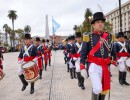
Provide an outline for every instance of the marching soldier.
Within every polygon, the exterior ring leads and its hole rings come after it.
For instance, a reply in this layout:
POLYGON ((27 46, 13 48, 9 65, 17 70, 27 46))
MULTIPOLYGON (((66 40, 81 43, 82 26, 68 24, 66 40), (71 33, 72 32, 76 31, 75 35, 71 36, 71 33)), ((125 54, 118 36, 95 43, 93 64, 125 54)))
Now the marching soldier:
MULTIPOLYGON (((67 63, 67 53, 66 46, 68 42, 68 39, 65 39, 64 43, 65 41, 64 46, 64 52, 63 50, 65 64, 67 63)), ((69 70, 68 71, 69 73, 69 70)))
POLYGON ((76 32, 76 38, 77 42, 73 45, 72 49, 73 59, 75 62, 76 71, 78 80, 78 86, 82 88, 81 89, 85 90, 83 89, 85 89, 84 83, 84 79, 81 75, 80 70, 80 55, 82 40, 82 36, 81 32, 76 32))
POLYGON ((128 57, 130 52, 130 48, 128 43, 126 42, 125 41, 125 37, 123 32, 119 32, 117 36, 117 42, 115 44, 117 56, 117 60, 119 69, 119 82, 121 85, 125 84, 126 85, 130 85, 130 84, 126 82, 127 69, 126 68, 125 62, 128 57))
POLYGON ((70 37, 70 42, 67 46, 67 50, 69 59, 69 65, 70 75, 71 79, 76 78, 76 75, 75 68, 76 70, 75 65, 75 61, 73 59, 72 49, 75 42, 75 37, 73 36, 70 37))
POLYGON ((39 73, 39 79, 42 79, 42 72, 43 68, 42 55, 44 52, 43 45, 42 47, 41 41, 39 37, 36 37, 36 43, 38 55, 39 55, 38 60, 38 65, 40 70, 39 73))
POLYGON ((51 56, 52 56, 51 52, 52 48, 51 44, 50 44, 48 39, 45 41, 47 42, 48 54, 49 66, 51 66, 51 56))
POLYGON ((2 52, 2 48, 0 48, 0 68, 3 69, 3 62, 4 58, 2 52))
POLYGON ((48 51, 47 47, 45 43, 46 42, 44 38, 42 41, 42 43, 44 51, 43 56, 44 54, 44 59, 45 71, 47 70, 48 58, 48 54, 47 56, 48 51))
POLYGON ((81 75, 85 78, 87 78, 87 72, 85 68, 85 63, 87 58, 87 62, 89 66, 86 67, 89 68, 88 73, 89 71, 89 76, 91 80, 93 89, 92 92, 92 99, 90 100, 104 100, 106 95, 110 89, 110 75, 108 67, 110 64, 111 63, 115 64, 115 60, 114 62, 112 59, 116 60, 116 53, 113 45, 111 44, 113 40, 113 35, 103 31, 104 27, 104 23, 106 19, 105 20, 104 16, 102 12, 98 12, 93 15, 93 19, 91 23, 93 27, 94 31, 91 33, 84 35, 83 40, 80 56, 80 65, 81 75))
MULTIPOLYGON (((25 90, 27 85, 28 85, 27 81, 26 81, 24 76, 23 73, 23 69, 20 67, 25 63, 26 63, 30 61, 35 61, 36 63, 38 55, 37 51, 37 47, 33 45, 31 39, 31 35, 29 34, 25 34, 25 36, 24 40, 25 44, 21 49, 20 53, 18 57, 18 63, 22 65, 19 67, 18 74, 20 79, 23 84, 23 86, 21 90, 22 91, 24 91, 25 90)), ((31 84, 30 94, 33 94, 34 92, 34 82, 32 83, 31 84)))
POLYGON ((69 58, 70 46, 70 40, 71 36, 69 36, 68 39, 68 41, 66 45, 66 51, 67 63, 67 72, 69 72, 70 71, 69 66, 70 56, 69 58))

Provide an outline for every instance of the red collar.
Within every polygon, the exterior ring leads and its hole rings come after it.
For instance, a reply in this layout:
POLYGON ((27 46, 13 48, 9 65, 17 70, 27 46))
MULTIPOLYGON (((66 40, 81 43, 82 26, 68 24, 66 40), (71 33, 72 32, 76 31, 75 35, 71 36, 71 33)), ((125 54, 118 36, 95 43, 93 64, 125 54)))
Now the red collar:
POLYGON ((94 31, 94 34, 101 35, 105 32, 100 32, 94 31))

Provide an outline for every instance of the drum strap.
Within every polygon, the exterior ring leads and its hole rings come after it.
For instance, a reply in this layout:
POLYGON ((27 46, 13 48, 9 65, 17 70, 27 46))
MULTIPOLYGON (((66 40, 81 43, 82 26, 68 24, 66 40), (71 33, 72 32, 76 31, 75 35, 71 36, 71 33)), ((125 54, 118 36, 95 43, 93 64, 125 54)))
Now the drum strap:
POLYGON ((127 52, 126 45, 125 47, 126 43, 124 42, 125 43, 117 42, 122 48, 119 52, 122 52, 124 50, 126 52, 127 52))
POLYGON ((81 46, 77 41, 76 45, 78 48, 77 54, 78 53, 81 51, 81 46))
POLYGON ((37 48, 39 49, 42 45, 39 45, 37 48))
POLYGON ((23 56, 28 55, 26 56, 30 56, 28 50, 29 52, 29 49, 34 45, 31 45, 27 48, 26 44, 24 47, 25 53, 24 52, 23 56))

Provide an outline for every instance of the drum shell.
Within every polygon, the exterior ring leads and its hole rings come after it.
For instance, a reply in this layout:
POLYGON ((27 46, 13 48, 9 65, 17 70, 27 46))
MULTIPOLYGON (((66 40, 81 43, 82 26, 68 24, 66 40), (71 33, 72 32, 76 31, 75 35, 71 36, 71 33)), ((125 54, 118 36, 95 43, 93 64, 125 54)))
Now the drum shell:
POLYGON ((130 63, 129 66, 126 62, 129 61, 130 62, 130 57, 128 58, 127 58, 125 62, 126 68, 129 73, 130 71, 130 63))
MULTIPOLYGON (((26 81, 30 83, 32 83, 38 80, 39 73, 39 69, 36 63, 33 64, 35 65, 30 66, 27 68, 23 68, 23 67, 26 63, 22 65, 22 67, 26 81)), ((34 62, 33 60, 32 62, 34 62)), ((28 63, 28 62, 27 61, 27 63, 28 63)))

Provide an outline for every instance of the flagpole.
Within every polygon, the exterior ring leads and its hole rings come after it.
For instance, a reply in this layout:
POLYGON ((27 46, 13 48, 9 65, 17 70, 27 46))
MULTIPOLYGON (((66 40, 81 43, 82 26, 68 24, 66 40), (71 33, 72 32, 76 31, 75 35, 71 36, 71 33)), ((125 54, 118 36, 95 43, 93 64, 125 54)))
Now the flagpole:
MULTIPOLYGON (((54 31, 53 33, 53 47, 54 45, 54 31)), ((52 22, 52 24, 52 29, 54 26, 52 22)), ((53 17, 52 15, 52 19, 53 21, 53 17)))

